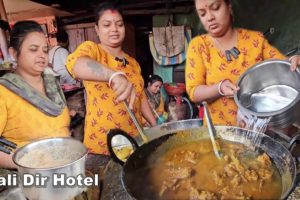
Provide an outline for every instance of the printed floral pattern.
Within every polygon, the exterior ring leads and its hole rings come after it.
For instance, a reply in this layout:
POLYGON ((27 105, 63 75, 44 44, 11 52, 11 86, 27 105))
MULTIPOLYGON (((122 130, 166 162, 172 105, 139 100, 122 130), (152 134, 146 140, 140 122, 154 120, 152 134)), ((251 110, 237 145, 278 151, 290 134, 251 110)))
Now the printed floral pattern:
MULTIPOLYGON (((284 56, 275 48, 271 46, 261 33, 244 29, 238 29, 238 43, 237 47, 241 52, 238 59, 233 59, 229 62, 225 59, 224 53, 214 46, 214 43, 212 39, 208 34, 199 36, 193 39, 189 45, 187 56, 185 72, 185 76, 187 92, 193 101, 194 91, 197 86, 203 84, 208 85, 212 85, 217 83, 224 79, 228 79, 235 83, 236 83, 239 77, 250 67, 257 63, 270 58, 284 59, 284 56)), ((223 97, 209 104, 213 122, 219 125, 236 125, 237 106, 232 98, 223 97)))
MULTIPOLYGON (((87 95, 87 112, 85 124, 85 130, 84 143, 89 149, 90 153, 103 154, 108 154, 106 140, 106 136, 109 130, 115 128, 119 128, 134 136, 138 133, 123 103, 116 103, 116 97, 114 91, 110 89, 107 82, 83 81, 87 95)), ((141 116, 140 112, 141 102, 145 95, 143 91, 144 85, 140 67, 136 60, 128 55, 125 56, 129 63, 129 64, 124 67, 121 63, 117 61, 110 55, 102 49, 100 45, 90 41, 87 41, 80 45, 73 53, 68 56, 67 64, 66 65, 70 73, 73 74, 73 69, 76 59, 82 56, 87 56, 96 60, 100 63, 116 71, 124 71, 128 80, 133 83, 136 90, 137 96, 134 109, 135 114, 138 120, 141 122, 141 116)))

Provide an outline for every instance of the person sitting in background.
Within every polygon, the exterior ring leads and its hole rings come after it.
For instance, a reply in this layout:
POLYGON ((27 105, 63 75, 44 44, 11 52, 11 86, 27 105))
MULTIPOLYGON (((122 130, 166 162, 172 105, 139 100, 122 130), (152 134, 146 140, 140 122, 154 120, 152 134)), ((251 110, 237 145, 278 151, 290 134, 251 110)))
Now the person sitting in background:
MULTIPOLYGON (((34 140, 39 139, 53 137, 66 137, 70 136, 69 129, 70 118, 63 93, 56 78, 52 75, 43 73, 48 63, 48 45, 47 40, 40 25, 33 21, 19 21, 13 26, 10 37, 9 54, 15 59, 17 66, 14 73, 7 73, 0 78, 0 136, 15 143, 20 147, 34 140)), ((12 155, 8 155, 0 151, 0 168, 14 168, 16 167, 12 160, 12 155)))
MULTIPOLYGON (((160 92, 160 90, 163 85, 163 81, 161 77, 157 75, 151 75, 150 74, 149 79, 147 82, 147 86, 145 89, 145 93, 147 97, 149 103, 152 109, 152 111, 157 120, 157 123, 160 124, 167 120, 167 114, 164 109, 164 101, 162 96, 160 92)), ((145 119, 144 122, 146 122, 145 119)))
POLYGON ((67 33, 63 30, 57 32, 56 37, 57 41, 57 45, 50 50, 49 53, 49 62, 52 66, 54 72, 57 73, 60 77, 60 84, 76 84, 76 80, 72 78, 68 71, 67 70, 65 64, 66 64, 67 56, 69 55, 69 51, 67 50, 69 45, 69 38, 67 33))
MULTIPOLYGON (((233 25, 233 13, 231 0, 195 0, 196 10, 201 22, 207 33, 193 38, 189 45, 187 53, 185 72, 186 89, 189 96, 192 101, 198 103, 202 101, 208 101, 213 123, 217 125, 228 125, 230 126, 237 125, 237 106, 234 101, 233 96, 239 89, 235 84, 240 76, 248 69, 256 63, 269 59, 285 59, 285 56, 279 52, 276 48, 270 45, 268 41, 264 38, 262 33, 241 28, 235 28, 233 25)), ((291 65, 291 69, 295 70, 300 63, 300 55, 289 58, 291 65)))

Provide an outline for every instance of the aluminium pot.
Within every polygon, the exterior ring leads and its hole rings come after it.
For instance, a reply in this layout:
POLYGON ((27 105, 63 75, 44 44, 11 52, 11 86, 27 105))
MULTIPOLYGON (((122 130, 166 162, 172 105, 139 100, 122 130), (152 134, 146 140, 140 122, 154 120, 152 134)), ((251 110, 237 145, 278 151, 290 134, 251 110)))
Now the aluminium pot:
MULTIPOLYGON (((193 141, 197 141, 210 138, 206 127, 201 127, 201 120, 187 120, 167 123, 162 125, 151 128, 146 130, 149 135, 153 128, 152 136, 153 140, 145 144, 138 146, 134 139, 121 130, 117 129, 111 130, 108 135, 108 146, 113 160, 123 165, 121 176, 121 179, 123 186, 129 195, 134 199, 156 199, 158 196, 151 197, 152 193, 147 193, 140 185, 144 185, 145 178, 135 173, 146 166, 150 166, 153 160, 149 160, 149 158, 153 159, 153 154, 159 147, 166 150, 159 151, 155 156, 159 157, 175 146, 193 141), (116 136, 123 136, 127 137, 133 147, 134 151, 125 162, 118 159, 113 150, 112 143, 112 139, 116 136), (186 137, 182 138, 176 139, 177 131, 181 131, 183 130, 190 131, 186 137), (193 124, 193 128, 191 129, 191 124, 193 124)), ((296 177, 296 164, 294 159, 288 149, 268 136, 266 135, 262 135, 261 142, 258 148, 269 155, 281 175, 282 183, 282 190, 281 199, 285 199, 291 191, 294 185, 296 177)), ((257 136, 251 131, 235 127, 227 126, 216 126, 217 136, 225 140, 240 143, 246 146, 253 146, 253 137, 257 136)))
POLYGON ((276 128, 285 128, 296 122, 299 120, 300 114, 300 72, 298 67, 294 73, 290 69, 291 64, 287 61, 274 59, 261 62, 253 66, 243 73, 237 82, 237 86, 241 89, 234 95, 234 99, 239 109, 244 113, 250 114, 259 118, 270 118, 269 126, 276 128))
POLYGON ((65 138, 53 138, 38 140, 28 144, 20 148, 14 153, 13 158, 14 163, 17 165, 19 180, 19 185, 22 191, 26 197, 30 200, 68 200, 72 199, 83 192, 86 188, 82 186, 65 186, 65 187, 53 185, 53 174, 63 175, 63 174, 67 177, 75 177, 80 176, 85 177, 85 163, 88 151, 86 147, 79 141, 72 138, 65 138), (65 154, 69 152, 75 153, 78 158, 70 163, 61 166, 46 168, 33 168, 25 166, 22 166, 19 162, 20 159, 29 152, 45 149, 51 148, 52 147, 59 148, 64 147, 68 147, 68 151, 61 153, 65 154), (35 177, 39 175, 43 177, 48 177, 48 181, 46 182, 46 186, 37 186, 33 185, 24 187, 24 181, 23 179, 25 174, 29 174, 35 177))

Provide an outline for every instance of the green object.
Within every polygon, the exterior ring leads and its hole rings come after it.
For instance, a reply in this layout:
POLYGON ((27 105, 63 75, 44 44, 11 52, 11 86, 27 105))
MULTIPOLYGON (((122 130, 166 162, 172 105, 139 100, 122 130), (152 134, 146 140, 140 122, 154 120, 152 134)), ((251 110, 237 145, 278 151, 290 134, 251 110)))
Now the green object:
POLYGON ((159 116, 161 117, 157 118, 157 125, 163 124, 166 120, 163 116, 159 116))
POLYGON ((157 118, 157 123, 158 125, 162 124, 167 121, 168 117, 168 113, 166 112, 164 112, 161 116, 157 118))

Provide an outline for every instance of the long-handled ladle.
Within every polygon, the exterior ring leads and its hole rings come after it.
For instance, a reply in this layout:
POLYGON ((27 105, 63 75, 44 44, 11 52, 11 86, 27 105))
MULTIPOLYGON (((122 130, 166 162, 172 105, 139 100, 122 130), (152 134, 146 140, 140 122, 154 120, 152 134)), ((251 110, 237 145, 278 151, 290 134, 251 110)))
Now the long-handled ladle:
POLYGON ((221 153, 219 144, 217 143, 215 138, 216 136, 216 131, 213 125, 208 108, 207 102, 203 101, 205 102, 202 102, 202 103, 204 107, 204 113, 208 128, 209 133, 213 148, 215 154, 218 159, 221 159, 221 153))
POLYGON ((148 142, 148 138, 147 137, 143 131, 142 127, 140 125, 131 109, 130 109, 128 104, 125 100, 124 102, 125 106, 130 115, 130 116, 133 121, 133 122, 135 125, 139 133, 142 138, 143 142, 146 143, 148 142))

